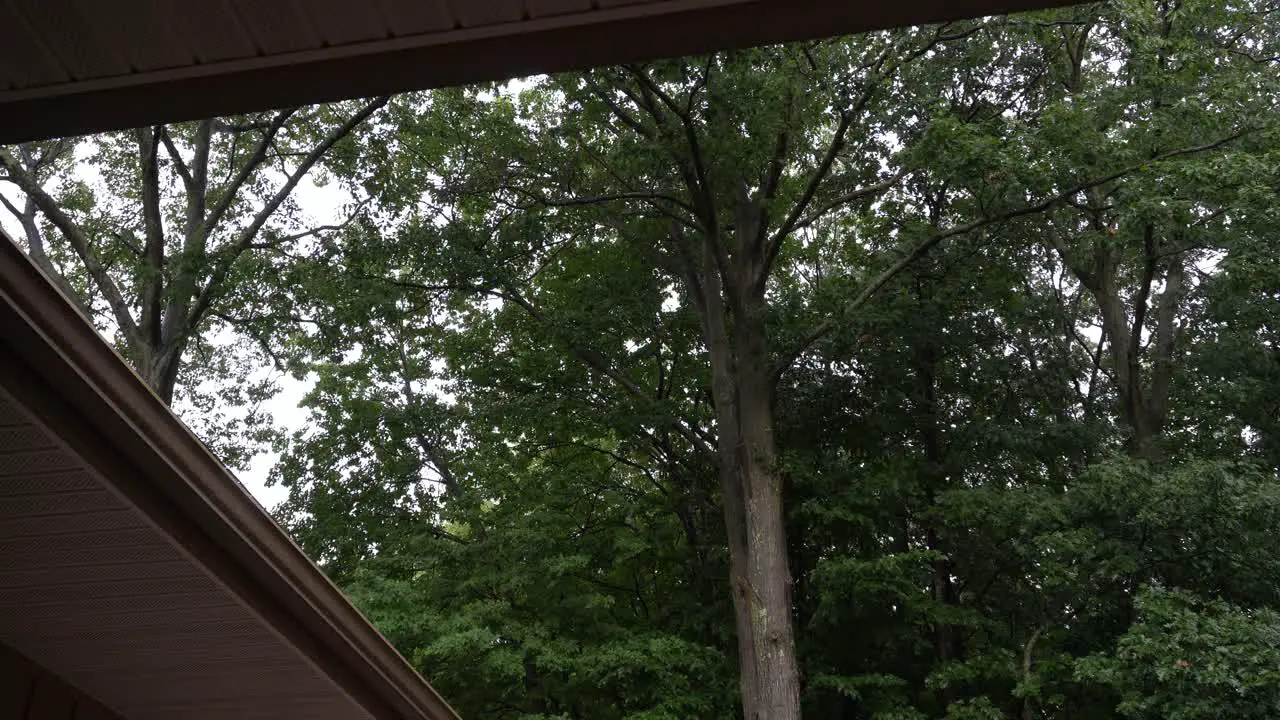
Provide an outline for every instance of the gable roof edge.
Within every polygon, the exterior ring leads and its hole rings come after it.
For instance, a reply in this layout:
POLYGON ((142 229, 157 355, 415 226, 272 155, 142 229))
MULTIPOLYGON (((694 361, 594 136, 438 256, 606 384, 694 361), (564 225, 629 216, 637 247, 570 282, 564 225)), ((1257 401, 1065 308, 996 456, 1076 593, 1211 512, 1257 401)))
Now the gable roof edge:
POLYGON ((227 469, 158 398, 15 243, 0 230, 0 349, 7 364, 28 378, 24 392, 30 396, 51 395, 47 408, 33 408, 55 414, 54 422, 70 445, 91 449, 82 455, 119 492, 159 526, 176 529, 173 537, 245 603, 273 622, 273 628, 377 718, 417 720, 457 720, 455 712, 316 566, 227 469), (122 466, 138 469, 137 474, 120 472, 122 466))

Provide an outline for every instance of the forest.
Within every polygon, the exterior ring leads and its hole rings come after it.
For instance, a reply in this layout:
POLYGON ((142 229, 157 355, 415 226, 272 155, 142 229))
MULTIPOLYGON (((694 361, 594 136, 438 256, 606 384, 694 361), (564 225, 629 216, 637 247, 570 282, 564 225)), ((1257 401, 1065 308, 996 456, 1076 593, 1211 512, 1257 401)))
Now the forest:
POLYGON ((1280 453, 1280 5, 1272 0, 1114 0, 1071 8, 172 125, 0 148, 0 215, 13 236, 156 391, 234 468, 275 452, 270 481, 288 492, 275 517, 394 644, 468 720, 1239 719, 1280 717, 1280 453), (319 225, 297 199, 304 180, 342 190, 341 221, 319 225), (308 388, 292 428, 265 410, 285 377, 308 388))

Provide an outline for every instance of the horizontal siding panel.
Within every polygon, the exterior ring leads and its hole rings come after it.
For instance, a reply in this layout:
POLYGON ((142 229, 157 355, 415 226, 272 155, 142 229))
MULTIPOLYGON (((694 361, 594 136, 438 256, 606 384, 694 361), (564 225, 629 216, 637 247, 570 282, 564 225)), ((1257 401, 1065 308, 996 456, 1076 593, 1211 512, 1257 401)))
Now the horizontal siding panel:
POLYGON ((89 489, 60 492, 19 494, 0 496, 0 518, 17 518, 79 513, 109 509, 117 509, 122 507, 116 498, 104 490, 89 489))
MULTIPOLYGON (((62 623, 39 628, 23 628, 22 637, 27 644, 52 647, 61 647, 79 643, 86 647, 103 648, 105 652, 111 648, 149 646, 152 636, 140 635, 138 623, 117 627, 87 624, 73 625, 62 623)), ((184 643, 191 652, 198 652, 201 640, 210 637, 224 638, 245 637, 257 633, 257 639, 261 640, 262 623, 241 614, 232 614, 222 618, 205 616, 182 618, 180 622, 163 625, 151 624, 144 628, 147 632, 163 632, 164 637, 173 639, 173 643, 184 643)))
POLYGON ((91 586, 97 583, 122 582, 150 578, 161 578, 179 581, 189 578, 192 573, 190 564, 184 561, 170 561, 134 564, 124 563, 91 564, 82 566, 54 568, 42 567, 29 567, 23 569, 0 571, 0 587, 49 587, 72 588, 82 586, 91 586))
POLYGON ((55 622, 69 618, 91 618, 100 622, 130 623, 132 618, 143 616, 149 621, 158 621, 163 619, 178 620, 206 611, 219 612, 228 609, 227 599, 220 597, 211 597, 207 592, 197 591, 173 590, 163 593, 141 594, 110 597, 70 597, 65 594, 58 600, 24 601, 21 611, 21 619, 28 623, 45 622, 55 622))
POLYGON ((0 447, 0 479, 5 480, 34 473, 68 472, 81 468, 80 462, 69 454, 59 450, 34 451, 8 450, 0 447))
POLYGON ((101 489, 101 485, 86 472, 79 467, 69 469, 51 470, 39 469, 17 476, 4 477, 0 485, 0 502, 7 502, 9 499, 37 495, 65 493, 76 493, 101 489))
POLYGON ((51 513, 42 515, 15 516, 0 510, 0 541, 7 543, 12 540, 46 537, 52 534, 70 532, 78 533, 143 529, 147 527, 144 521, 133 512, 122 508, 51 513))
POLYGON ((0 451, 10 452, 15 451, 24 451, 55 448, 56 444, 40 429, 32 425, 22 425, 16 426, 0 427, 0 451))
MULTIPOLYGON (((69 608, 57 624, 68 649, 78 646, 89 647, 75 636, 89 634, 108 625, 137 633, 149 633, 153 638, 178 630, 200 618, 216 622, 229 623, 245 619, 245 609, 239 606, 213 603, 196 608, 170 608, 166 610, 108 614, 104 612, 101 616, 73 615, 73 611, 84 612, 84 608, 69 608)), ((48 628, 33 627, 29 618, 24 622, 19 622, 15 619, 7 619, 0 623, 0 628, 17 642, 39 640, 48 642, 41 647, 56 648, 63 646, 48 639, 48 628)), ((56 615, 46 611, 41 617, 41 623, 56 615)))
MULTIPOLYGON (((71 670, 86 688, 111 683, 122 691, 131 687, 141 689, 161 681, 195 677, 233 679, 245 671, 246 666, 254 667, 254 673, 294 671, 298 668, 297 658, 281 649, 278 643, 268 647, 247 646, 240 648, 228 644, 220 649, 203 648, 195 653, 185 648, 168 647, 152 638, 152 642, 124 650, 104 651, 99 655, 95 649, 93 657, 69 660, 71 670)), ((75 653, 77 645, 69 645, 58 652, 75 653)))
POLYGON ((5 552, 0 553, 0 572, 41 568, 69 568, 91 564, 132 563, 146 563, 178 560, 182 557, 173 547, 157 542, 154 534, 146 530, 126 530, 128 531, 72 534, 38 538, 23 538, 6 542, 5 552))
MULTIPOLYGON (((280 697, 281 688, 302 687, 317 680, 316 676, 299 671, 296 662, 280 667, 264 667, 247 658, 237 665, 231 662, 222 668, 196 667, 183 667, 180 673, 168 673, 166 677, 109 678, 121 691, 139 695, 146 694, 150 701, 162 706, 189 703, 211 703, 237 701, 255 704, 270 704, 280 697), (245 664, 254 662, 253 672, 246 672, 245 664)), ((86 681, 92 676, 84 675, 86 681)))
POLYGON ((0 587, 0 607, 8 604, 32 606, 70 604, 68 593, 74 593, 78 598, 106 601, 123 599, 160 597, 172 594, 175 588, 181 588, 183 594, 196 593, 213 595, 219 593, 219 589, 208 579, 189 575, 179 578, 154 577, 124 581, 111 581, 34 587, 30 586, 12 586, 0 587))

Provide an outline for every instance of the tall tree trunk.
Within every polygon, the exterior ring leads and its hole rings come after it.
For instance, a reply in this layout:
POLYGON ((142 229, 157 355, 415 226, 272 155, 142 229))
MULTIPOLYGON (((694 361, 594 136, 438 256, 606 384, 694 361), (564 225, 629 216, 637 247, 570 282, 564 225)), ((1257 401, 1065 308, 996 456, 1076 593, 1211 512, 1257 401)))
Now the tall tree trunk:
MULTIPOLYGON (((917 367, 918 385, 919 438, 924 456, 923 481, 925 491, 931 505, 946 483, 945 452, 940 426, 937 392, 937 352, 930 339, 918 351, 917 367)), ((939 532, 931 519, 925 526, 926 547, 939 555, 933 562, 931 578, 931 594, 938 607, 954 605, 957 601, 952 575, 952 564, 945 551, 939 532)), ((937 662, 945 666, 959 657, 959 629, 947 621, 936 621, 934 627, 934 643, 937 662)), ((939 691, 939 700, 944 710, 959 699, 957 688, 949 683, 939 691)), ((927 294, 918 286, 920 298, 923 303, 927 294)))
POLYGON ((786 720, 799 717, 799 676, 793 622, 792 580, 787 549, 782 478, 778 466, 773 423, 772 390, 767 367, 761 354, 762 341, 757 328, 746 328, 739 324, 740 365, 738 376, 739 381, 741 444, 738 452, 743 484, 746 491, 749 559, 748 574, 752 594, 749 599, 761 691, 761 707, 754 720, 786 720))
POLYGON ((185 351, 185 342, 179 347, 163 347, 157 348, 147 347, 143 349, 143 357, 147 358, 141 365, 141 375, 144 381, 164 403, 171 405, 175 394, 182 357, 185 351))
MULTIPOLYGON (((721 430, 719 440, 725 519, 728 528, 733 599, 738 640, 744 715, 747 720, 797 720, 799 716, 799 677, 794 637, 791 577, 787 547, 781 476, 778 471, 768 370, 750 362, 732 363, 732 348, 718 348, 712 352, 716 387, 721 390, 717 399, 717 422, 721 430), (732 396, 727 404, 719 398, 732 396)), ((733 344, 738 347, 755 342, 741 337, 752 333, 738 332, 733 344)))
POLYGON ((791 582, 780 471, 774 433, 773 378, 767 355, 763 318, 766 305, 762 284, 755 283, 751 256, 737 255, 726 266, 730 282, 724 282, 717 260, 716 240, 708 239, 704 244, 700 308, 711 363, 718 437, 719 464, 730 559, 731 586, 738 643, 743 712, 745 720, 800 720, 799 672, 796 653, 791 582))

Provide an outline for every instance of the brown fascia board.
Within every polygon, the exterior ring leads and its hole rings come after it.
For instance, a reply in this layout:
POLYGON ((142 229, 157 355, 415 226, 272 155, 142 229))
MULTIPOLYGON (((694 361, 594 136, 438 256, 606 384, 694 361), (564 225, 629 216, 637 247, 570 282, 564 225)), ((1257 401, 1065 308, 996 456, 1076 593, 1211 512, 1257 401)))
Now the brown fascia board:
POLYGON ((93 472, 218 579, 374 717, 401 720, 455 720, 458 716, 323 574, 230 473, 143 382, 18 247, 0 231, 0 371, 7 389, 42 425, 90 465, 93 472))
POLYGON ((7 100, 0 92, 0 145, 148 125, 472 83, 824 37, 908 25, 939 22, 1075 4, 1080 0, 805 0, 758 0, 746 3, 698 3, 695 9, 676 11, 640 5, 428 35, 162 71, 141 76, 83 82, 68 88, 51 87, 7 100))

